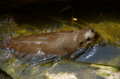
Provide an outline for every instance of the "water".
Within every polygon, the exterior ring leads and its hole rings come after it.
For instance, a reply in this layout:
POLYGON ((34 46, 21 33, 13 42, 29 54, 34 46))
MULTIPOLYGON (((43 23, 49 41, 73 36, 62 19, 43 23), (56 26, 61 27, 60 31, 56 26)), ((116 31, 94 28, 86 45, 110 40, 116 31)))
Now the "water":
MULTIPOLYGON (((119 23, 109 22, 92 23, 86 25, 82 25, 76 22, 71 22, 74 24, 72 25, 77 25, 77 27, 74 27, 66 23, 61 23, 63 22, 58 21, 58 23, 55 22, 54 26, 47 26, 50 25, 46 23, 44 26, 46 27, 43 29, 25 24, 21 24, 22 28, 21 26, 20 28, 14 20, 11 24, 9 21, 7 25, 7 23, 0 27, 4 27, 0 35, 1 35, 1 38, 5 40, 6 39, 13 38, 19 36, 35 34, 39 34, 48 32, 59 31, 76 30, 78 30, 78 28, 86 28, 87 25, 88 25, 95 30, 100 34, 100 37, 97 43, 92 46, 91 46, 88 48, 84 48, 80 50, 70 58, 74 58, 74 60, 78 62, 93 63, 105 65, 115 66, 119 67, 120 65, 119 61, 120 55, 120 47, 119 43, 120 39, 119 34, 120 34, 119 29, 120 29, 119 25, 120 25, 119 23), (6 30, 10 30, 8 31, 6 33, 6 30), (12 28, 16 28, 17 29, 12 29, 12 28), (12 26, 9 26, 10 25, 12 26)), ((42 65, 43 63, 40 64, 38 61, 37 64, 35 60, 34 63, 32 60, 28 62, 33 62, 32 64, 26 63, 25 60, 22 61, 15 58, 14 55, 12 56, 10 51, 5 50, 1 49, 0 50, 0 61, 1 59, 0 67, 4 70, 11 74, 17 73, 16 74, 11 76, 14 77, 12 78, 19 79, 25 78, 28 77, 26 76, 32 74, 31 78, 34 77, 38 78, 39 77, 44 78, 45 76, 46 75, 42 75, 34 76, 38 73, 44 74, 43 73, 43 71, 47 70, 51 65, 52 63, 51 61, 47 61, 48 64, 42 65), (32 75, 33 73, 35 75, 32 75)))
MULTIPOLYGON (((119 63, 120 57, 120 22, 119 18, 116 18, 117 15, 115 15, 117 12, 116 10, 114 15, 113 17, 112 14, 114 13, 109 14, 110 11, 106 12, 103 12, 107 10, 107 9, 103 11, 99 10, 98 12, 97 8, 92 8, 87 11, 88 10, 87 7, 84 8, 86 9, 78 11, 83 8, 82 7, 76 8, 79 6, 77 5, 78 6, 73 6, 74 13, 72 16, 72 11, 71 7, 60 13, 56 14, 51 12, 47 14, 45 14, 41 12, 27 11, 30 13, 29 14, 26 12, 10 13, 12 14, 5 17, 0 16, 0 38, 1 40, 5 40, 10 38, 14 38, 20 36, 35 34, 38 34, 50 32, 55 32, 72 30, 76 30, 85 28, 89 26, 99 33, 100 37, 96 43, 94 45, 87 48, 84 48, 78 51, 70 58, 74 60, 75 61, 79 62, 92 63, 106 65, 115 66, 120 67, 120 61, 119 63), (78 20, 77 21, 73 21, 71 18, 75 16, 78 20), (110 18, 109 15, 111 15, 111 16, 110 18)), ((32 64, 26 63, 17 59, 16 59, 14 55, 11 55, 11 52, 6 50, 0 49, 0 68, 1 68, 11 75, 14 79, 27 79, 25 78, 33 79, 33 78, 37 79, 41 78, 42 79, 46 78, 45 74, 47 70, 48 69, 49 69, 54 62, 49 62, 45 64, 34 63, 32 64)), ((61 11, 61 9, 58 10, 61 11)))

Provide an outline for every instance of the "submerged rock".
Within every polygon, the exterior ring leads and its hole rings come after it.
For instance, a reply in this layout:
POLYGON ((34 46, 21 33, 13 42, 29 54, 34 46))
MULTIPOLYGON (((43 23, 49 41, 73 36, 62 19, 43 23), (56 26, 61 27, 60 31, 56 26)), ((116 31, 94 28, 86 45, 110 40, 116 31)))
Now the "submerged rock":
POLYGON ((120 70, 117 68, 109 66, 105 66, 92 64, 80 63, 69 60, 64 60, 62 61, 61 61, 55 64, 48 70, 46 74, 48 77, 48 79, 115 79, 113 78, 118 79, 120 79, 120 75, 119 77, 120 72, 117 72, 120 70))

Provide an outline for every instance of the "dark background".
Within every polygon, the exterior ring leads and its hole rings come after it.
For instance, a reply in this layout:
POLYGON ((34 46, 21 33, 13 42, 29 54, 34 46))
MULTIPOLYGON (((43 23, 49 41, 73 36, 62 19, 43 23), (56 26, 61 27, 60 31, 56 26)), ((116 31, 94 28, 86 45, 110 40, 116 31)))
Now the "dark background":
POLYGON ((56 16, 64 19, 67 20, 71 19, 72 16, 83 20, 87 22, 97 22, 104 21, 104 19, 108 21, 119 21, 120 19, 120 1, 118 0, 48 0, 23 0, 0 0, 0 14, 1 16, 5 15, 9 15, 13 17, 17 23, 26 23, 43 21, 43 20, 46 21, 51 19, 46 19, 47 17, 52 16, 56 16), (99 20, 96 18, 100 17, 99 20), (42 20, 38 20, 38 19, 42 19, 42 20))

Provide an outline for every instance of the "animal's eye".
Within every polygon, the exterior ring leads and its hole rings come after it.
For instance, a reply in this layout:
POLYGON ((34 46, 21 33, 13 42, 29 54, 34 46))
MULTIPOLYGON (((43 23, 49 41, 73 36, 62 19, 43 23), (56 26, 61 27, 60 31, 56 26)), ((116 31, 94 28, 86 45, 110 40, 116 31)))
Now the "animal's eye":
POLYGON ((86 41, 90 41, 90 38, 87 38, 86 41))
POLYGON ((91 32, 94 32, 94 30, 91 30, 91 32))
POLYGON ((79 42, 80 45, 84 44, 82 43, 84 42, 79 42))

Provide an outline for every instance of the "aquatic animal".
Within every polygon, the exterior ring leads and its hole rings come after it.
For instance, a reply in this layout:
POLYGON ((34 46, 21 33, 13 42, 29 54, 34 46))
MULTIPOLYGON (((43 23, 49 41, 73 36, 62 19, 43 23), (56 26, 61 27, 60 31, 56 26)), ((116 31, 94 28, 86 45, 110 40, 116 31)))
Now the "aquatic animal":
POLYGON ((0 43, 0 48, 3 48, 11 50, 14 52, 20 53, 18 55, 21 53, 25 53, 25 55, 29 54, 34 55, 38 57, 44 58, 45 57, 47 58, 52 57, 50 58, 57 56, 61 56, 59 57, 65 56, 69 56, 75 52, 76 51, 82 48, 83 47, 93 44, 94 44, 94 43, 98 38, 98 33, 92 29, 88 27, 88 28, 76 31, 59 32, 55 32, 40 34, 31 35, 25 36, 21 36, 16 38, 12 38, 8 40, 2 41, 0 43))

